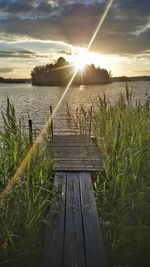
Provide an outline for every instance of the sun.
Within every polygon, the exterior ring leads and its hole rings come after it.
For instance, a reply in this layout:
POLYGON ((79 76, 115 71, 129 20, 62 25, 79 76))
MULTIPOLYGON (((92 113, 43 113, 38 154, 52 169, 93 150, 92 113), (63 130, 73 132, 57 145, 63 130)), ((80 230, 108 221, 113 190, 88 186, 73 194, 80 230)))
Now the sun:
POLYGON ((79 51, 75 51, 72 55, 68 57, 68 62, 70 62, 77 74, 78 71, 82 76, 85 72, 86 74, 86 69, 92 64, 94 64, 96 68, 100 67, 101 68, 107 69, 109 70, 110 69, 112 65, 112 61, 111 57, 106 55, 94 52, 81 51, 81 48, 79 51))
POLYGON ((71 58, 71 62, 72 61, 75 67, 76 71, 84 71, 85 67, 88 65, 93 64, 97 67, 100 66, 105 67, 106 63, 106 58, 102 55, 97 53, 91 52, 84 52, 82 53, 82 52, 77 55, 73 55, 71 58))
POLYGON ((86 61, 81 57, 82 58, 76 58, 74 61, 75 67, 77 71, 83 71, 86 65, 86 61))

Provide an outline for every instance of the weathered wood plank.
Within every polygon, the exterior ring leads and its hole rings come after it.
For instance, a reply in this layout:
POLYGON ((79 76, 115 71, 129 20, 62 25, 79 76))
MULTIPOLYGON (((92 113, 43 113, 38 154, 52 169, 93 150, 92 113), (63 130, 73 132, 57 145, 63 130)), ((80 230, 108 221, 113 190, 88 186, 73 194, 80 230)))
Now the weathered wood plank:
POLYGON ((56 145, 59 146, 80 146, 80 145, 82 146, 95 147, 95 145, 93 141, 91 140, 93 139, 87 138, 83 138, 79 136, 74 136, 73 139, 70 135, 66 136, 65 135, 63 136, 56 136, 51 140, 52 141, 48 144, 52 147, 56 145))
POLYGON ((103 169, 102 162, 102 157, 98 149, 93 141, 89 138, 84 138, 78 135, 73 135, 75 136, 69 135, 62 135, 58 136, 55 136, 47 146, 47 156, 51 153, 54 157, 56 163, 55 168, 58 171, 76 171, 100 171, 103 169))
MULTIPOLYGON (((80 147, 78 148, 76 147, 72 149, 71 149, 67 147, 63 147, 63 150, 62 147, 56 147, 52 149, 52 147, 50 147, 51 151, 52 152, 56 154, 60 153, 63 154, 67 155, 68 153, 74 155, 81 155, 85 156, 84 155, 88 156, 92 155, 96 155, 96 157, 100 157, 100 153, 94 148, 93 148, 89 150, 88 150, 83 147, 84 148, 80 147)), ((50 150, 47 152, 50 153, 50 150)))
POLYGON ((87 167, 86 165, 86 170, 85 169, 85 167, 79 167, 81 166, 73 167, 67 166, 61 167, 63 166, 58 166, 57 169, 58 172, 64 171, 63 172, 71 171, 71 172, 75 171, 79 171, 83 172, 87 171, 88 173, 88 171, 91 172, 100 172, 103 170, 103 166, 102 168, 99 168, 91 166, 87 167))
POLYGON ((53 198, 52 204, 51 204, 48 216, 48 223, 46 231, 45 239, 44 244, 44 248, 42 256, 41 267, 47 267, 49 266, 58 267, 62 266, 63 260, 63 253, 64 235, 65 213, 65 206, 66 184, 66 175, 67 174, 63 173, 63 177, 60 173, 55 176, 55 181, 54 185, 57 191, 57 195, 53 198))
POLYGON ((46 233, 42 258, 41 267, 92 267, 105 267, 107 266, 105 253, 102 238, 94 194, 90 174, 87 172, 66 172, 58 174, 55 178, 55 187, 60 191, 59 198, 56 195, 53 199, 50 209, 48 219, 48 225, 46 233))
POLYGON ((57 140, 61 140, 59 139, 64 140, 68 140, 69 137, 69 140, 75 140, 73 139, 78 140, 76 139, 81 140, 81 136, 79 135, 71 135, 67 134, 69 135, 65 134, 67 135, 54 135, 53 139, 54 141, 57 140))
POLYGON ((63 161, 65 160, 60 160, 60 162, 57 158, 56 167, 59 166, 65 167, 66 166, 75 167, 79 166, 80 167, 87 167, 89 166, 95 168, 93 167, 101 168, 102 166, 102 162, 101 164, 100 160, 92 162, 91 161, 77 160, 69 160, 63 161))
POLYGON ((96 166, 94 167, 91 165, 87 166, 83 165, 84 166, 79 165, 75 165, 73 166, 69 165, 65 164, 67 165, 63 165, 59 164, 61 165, 56 165, 56 166, 55 168, 59 171, 63 170, 64 171, 76 171, 77 168, 79 172, 80 171, 85 171, 85 169, 89 171, 93 171, 91 170, 98 171, 102 171, 102 166, 101 168, 96 166))
POLYGON ((106 257, 102 239, 102 235, 100 227, 99 221, 96 204, 94 196, 93 188, 92 186, 90 173, 79 173, 81 196, 82 209, 83 223, 84 231, 85 245, 86 257, 87 267, 103 267, 107 266, 106 257))
MULTIPOLYGON (((85 154, 81 155, 75 154, 76 155, 72 154, 68 154, 70 155, 63 153, 56 153, 58 154, 54 154, 54 158, 56 155, 58 161, 59 160, 65 161, 70 160, 74 160, 72 161, 79 160, 87 160, 87 158, 89 162, 91 160, 96 161, 100 161, 100 159, 98 158, 94 158, 96 157, 88 159, 85 154)), ((94 156, 93 154, 92 156, 94 156)))
MULTIPOLYGON (((61 147, 71 147, 75 148, 76 147, 80 147, 85 148, 85 145, 83 143, 77 142, 79 143, 75 142, 74 143, 70 142, 67 142, 68 141, 61 143, 62 142, 57 142, 53 143, 49 146, 50 148, 61 147)), ((92 144, 87 147, 90 149, 96 147, 92 144)))
MULTIPOLYGON (((92 151, 90 152, 94 151, 95 153, 95 151, 99 152, 100 155, 100 153, 96 147, 95 146, 87 147, 83 145, 79 146, 69 146, 70 147, 66 146, 56 146, 57 148, 57 150, 61 150, 62 152, 62 147, 64 151, 71 149, 69 148, 72 147, 74 148, 71 150, 76 151, 82 151, 84 148, 84 151, 92 151)), ((47 149, 53 149, 55 152, 55 146, 50 146, 48 147, 47 145, 47 149)))
POLYGON ((70 138, 70 136, 67 137, 69 138, 63 139, 64 138, 51 139, 50 143, 57 143, 57 142, 61 143, 65 143, 69 141, 70 143, 75 141, 77 143, 81 143, 79 142, 86 144, 84 143, 91 144, 92 146, 93 142, 92 139, 88 139, 87 140, 85 139, 84 139, 80 138, 82 139, 76 138, 70 138))
POLYGON ((81 209, 80 196, 79 177, 77 172, 75 173, 67 173, 67 180, 66 201, 66 216, 65 221, 66 219, 65 228, 65 233, 64 252, 64 267, 84 267, 85 265, 84 243, 83 236, 82 218, 81 209))
POLYGON ((90 159, 92 158, 88 159, 85 159, 85 160, 82 158, 79 157, 75 158, 73 157, 69 158, 71 157, 67 158, 57 157, 57 161, 61 161, 65 163, 66 162, 68 161, 75 162, 81 161, 86 163, 86 162, 94 164, 96 161, 99 165, 100 159, 94 158, 96 159, 90 159))
POLYGON ((76 138, 76 137, 80 138, 80 135, 76 134, 68 134, 66 135, 61 134, 57 135, 54 135, 54 139, 60 138, 64 138, 64 139, 68 137, 69 136, 71 138, 76 138))

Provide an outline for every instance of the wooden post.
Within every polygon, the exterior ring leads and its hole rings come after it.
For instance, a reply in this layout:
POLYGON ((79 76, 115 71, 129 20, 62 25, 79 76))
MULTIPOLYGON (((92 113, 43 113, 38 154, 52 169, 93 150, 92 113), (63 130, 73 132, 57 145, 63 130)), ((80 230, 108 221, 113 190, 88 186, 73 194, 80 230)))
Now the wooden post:
POLYGON ((30 143, 32 146, 33 142, 33 133, 32 124, 32 120, 30 119, 28 120, 29 128, 29 137, 30 143))
POLYGON ((52 138, 54 133, 53 128, 53 124, 52 115, 53 113, 52 106, 50 106, 50 114, 51 118, 50 125, 51 132, 52 138))
POLYGON ((90 116, 89 129, 89 138, 91 136, 91 132, 92 122, 92 105, 90 108, 90 116))

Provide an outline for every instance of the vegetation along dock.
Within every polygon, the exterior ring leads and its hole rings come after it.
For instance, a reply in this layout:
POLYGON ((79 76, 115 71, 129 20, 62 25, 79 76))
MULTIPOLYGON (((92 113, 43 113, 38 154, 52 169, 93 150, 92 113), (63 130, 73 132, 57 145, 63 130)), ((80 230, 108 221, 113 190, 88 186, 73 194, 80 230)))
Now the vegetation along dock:
MULTIPOLYGON (((121 95, 112 106, 105 96, 99 97, 91 108, 78 107, 75 111, 68 107, 65 121, 59 116, 63 123, 63 128, 67 120, 67 128, 60 129, 56 124, 57 120, 47 127, 42 139, 37 136, 38 130, 30 117, 27 126, 16 119, 14 107, 7 98, 7 111, 2 113, 3 127, 0 133, 0 249, 0 267, 24 267, 28 266, 41 267, 55 266, 60 267, 91 267, 106 266, 115 267, 124 266, 135 267, 150 267, 149 247, 150 219, 149 207, 150 199, 150 181, 149 177, 150 165, 149 141, 150 137, 150 101, 149 96, 144 103, 132 99, 134 93, 126 88, 125 95, 121 95), (20 168, 24 165, 24 160, 35 145, 38 139, 38 146, 24 169, 20 168), (14 180, 16 169, 20 171, 19 179, 14 180)), ((52 114, 52 107, 49 112, 52 114)))

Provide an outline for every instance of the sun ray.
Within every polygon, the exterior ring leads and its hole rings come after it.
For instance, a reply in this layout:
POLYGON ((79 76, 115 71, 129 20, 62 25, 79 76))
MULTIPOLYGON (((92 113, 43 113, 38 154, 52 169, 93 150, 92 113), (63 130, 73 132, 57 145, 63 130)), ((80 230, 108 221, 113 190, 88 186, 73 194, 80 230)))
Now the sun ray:
MULTIPOLYGON (((20 164, 15 173, 11 178, 1 194, 0 195, 0 201, 4 201, 5 200, 5 196, 10 192, 17 183, 18 181, 18 177, 22 174, 31 158, 31 157, 33 153, 37 148, 43 139, 44 134, 47 129, 47 127, 51 124, 52 118, 54 118, 55 117, 58 110, 68 91, 77 73, 77 69, 75 69, 75 71, 68 84, 65 90, 57 104, 55 108, 52 116, 50 116, 47 122, 44 126, 40 134, 37 138, 35 142, 31 147, 26 155, 20 164)), ((89 43, 89 44, 85 50, 85 52, 88 52, 90 49, 106 17, 112 5, 113 1, 114 0, 110 0, 107 5, 105 10, 95 31, 89 43)))

